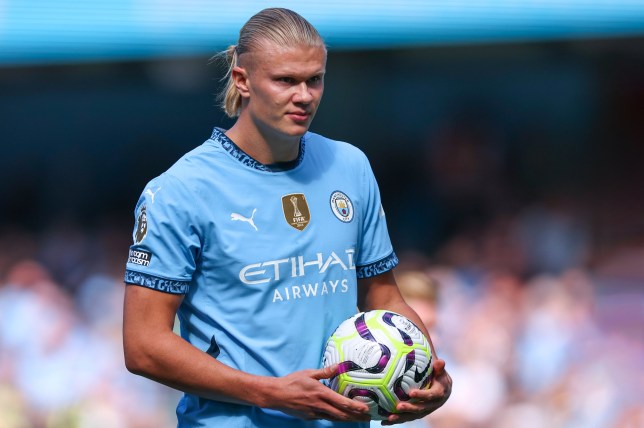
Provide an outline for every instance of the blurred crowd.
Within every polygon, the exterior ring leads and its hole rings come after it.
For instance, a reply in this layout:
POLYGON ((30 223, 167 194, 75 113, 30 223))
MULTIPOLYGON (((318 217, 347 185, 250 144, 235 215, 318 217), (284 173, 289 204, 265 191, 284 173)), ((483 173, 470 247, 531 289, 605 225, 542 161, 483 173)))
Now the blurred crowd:
POLYGON ((0 427, 4 428, 145 427, 167 427, 175 425, 174 410, 178 393, 148 380, 131 374, 124 367, 121 336, 123 294, 122 267, 118 267, 128 246, 126 240, 120 251, 110 253, 110 246, 123 241, 106 229, 99 235, 84 234, 61 225, 56 231, 39 237, 14 230, 3 234, 0 243, 0 416, 0 427))
MULTIPOLYGON (((488 229, 475 237, 456 234, 430 256, 416 251, 399 253, 402 263, 395 273, 405 296, 421 315, 433 335, 437 351, 454 379, 453 395, 442 409, 421 422, 428 427, 471 428, 623 428, 644 426, 644 288, 644 244, 616 250, 591 264, 588 239, 572 218, 554 214, 541 206, 528 209, 520 216, 490 222, 488 229)), ((127 225, 105 225, 89 233, 62 223, 44 233, 35 234, 8 227, 0 233, 0 428, 66 428, 83 427, 136 428, 169 427, 175 424, 174 408, 180 393, 125 371, 121 347, 122 285, 123 262, 130 239, 127 225)))

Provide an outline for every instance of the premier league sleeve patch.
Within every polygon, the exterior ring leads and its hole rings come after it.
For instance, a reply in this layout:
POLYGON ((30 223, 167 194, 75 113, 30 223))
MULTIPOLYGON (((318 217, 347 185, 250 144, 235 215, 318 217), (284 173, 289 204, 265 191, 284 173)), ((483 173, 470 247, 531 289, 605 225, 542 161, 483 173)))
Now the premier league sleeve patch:
POLYGON ((336 217, 341 221, 347 223, 351 222, 354 216, 354 210, 352 202, 347 195, 340 191, 336 191, 331 194, 330 200, 330 204, 332 211, 336 217))
POLYGON ((146 236, 148 231, 147 210, 146 204, 142 204, 139 210, 136 222, 136 227, 133 238, 135 245, 141 243, 146 236))

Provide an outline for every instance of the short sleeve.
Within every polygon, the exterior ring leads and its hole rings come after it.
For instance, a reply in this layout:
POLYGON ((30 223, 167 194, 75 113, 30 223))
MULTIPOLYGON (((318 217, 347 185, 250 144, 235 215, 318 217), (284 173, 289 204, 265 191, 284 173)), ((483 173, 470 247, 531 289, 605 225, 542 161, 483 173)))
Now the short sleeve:
POLYGON ((367 158, 363 155, 362 185, 365 202, 362 206, 363 211, 361 215, 362 220, 360 244, 357 261, 357 278, 367 278, 381 274, 394 268, 398 263, 388 232, 384 210, 382 206, 380 194, 377 182, 367 158))
POLYGON ((196 267, 196 261, 200 253, 201 242, 198 222, 195 218, 190 200, 190 192, 179 180, 166 173, 148 183, 138 201, 135 210, 135 222, 133 234, 133 244, 129 250, 124 281, 128 284, 133 284, 175 294, 186 294, 196 267))

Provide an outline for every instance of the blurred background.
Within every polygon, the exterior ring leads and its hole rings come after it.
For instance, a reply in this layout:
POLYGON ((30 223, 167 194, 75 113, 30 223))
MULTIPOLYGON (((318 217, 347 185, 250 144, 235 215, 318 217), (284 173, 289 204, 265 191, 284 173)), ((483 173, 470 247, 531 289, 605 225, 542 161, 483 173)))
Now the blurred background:
POLYGON ((167 169, 177 158, 209 137, 212 127, 231 125, 214 102, 223 73, 209 58, 236 41, 240 26, 254 13, 268 6, 286 6, 302 14, 318 28, 330 47, 325 97, 311 130, 356 145, 367 153, 378 178, 392 239, 402 262, 396 273, 404 293, 426 322, 455 382, 451 401, 420 425, 437 428, 643 427, 644 415, 644 3, 638 0, 444 1, 274 1, 137 0, 85 1, 0 0, 0 428, 117 427, 174 427, 178 393, 125 371, 121 347, 122 278, 134 220, 134 204, 147 181, 167 169))

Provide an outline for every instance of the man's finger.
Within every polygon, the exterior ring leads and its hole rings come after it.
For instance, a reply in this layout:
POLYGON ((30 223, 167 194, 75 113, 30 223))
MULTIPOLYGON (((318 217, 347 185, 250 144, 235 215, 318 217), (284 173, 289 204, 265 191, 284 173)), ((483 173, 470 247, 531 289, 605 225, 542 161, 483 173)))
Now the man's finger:
POLYGON ((437 375, 443 372, 446 364, 444 360, 440 359, 436 358, 438 359, 435 359, 432 365, 432 368, 435 375, 437 375))
POLYGON ((317 380, 326 379, 328 379, 332 377, 337 374, 337 370, 338 366, 339 365, 336 364, 316 370, 313 372, 312 377, 317 380))

